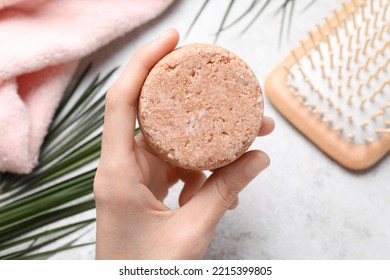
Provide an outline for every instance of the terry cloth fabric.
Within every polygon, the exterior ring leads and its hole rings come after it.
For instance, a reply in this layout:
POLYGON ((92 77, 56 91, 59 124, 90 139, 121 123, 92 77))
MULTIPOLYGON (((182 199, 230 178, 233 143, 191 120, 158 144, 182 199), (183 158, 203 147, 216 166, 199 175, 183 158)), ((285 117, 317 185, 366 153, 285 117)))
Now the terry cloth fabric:
POLYGON ((95 0, 0 0, 0 172, 27 173, 31 171, 38 161, 39 150, 58 104, 66 87, 75 71, 80 59, 104 45, 155 17, 170 5, 173 0, 113 0, 109 1, 95 0))

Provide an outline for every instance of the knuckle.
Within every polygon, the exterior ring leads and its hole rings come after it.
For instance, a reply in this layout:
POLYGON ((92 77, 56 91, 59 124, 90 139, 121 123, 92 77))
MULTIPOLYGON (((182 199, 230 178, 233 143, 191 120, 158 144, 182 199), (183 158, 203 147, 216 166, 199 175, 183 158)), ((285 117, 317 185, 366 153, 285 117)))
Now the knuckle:
POLYGON ((119 102, 119 93, 121 92, 120 87, 118 84, 119 83, 114 83, 109 89, 107 92, 105 97, 105 101, 106 109, 110 111, 111 110, 115 109, 119 102))
POLYGON ((107 176, 101 172, 97 172, 95 176, 93 193, 94 191, 94 196, 97 207, 103 207, 109 209, 114 209, 117 207, 121 207, 127 204, 129 199, 129 194, 124 192, 117 188, 112 182, 112 178, 107 176))
POLYGON ((237 180, 231 177, 226 175, 222 175, 218 181, 217 179, 216 186, 216 187, 219 197, 224 208, 228 209, 232 204, 235 200, 238 194, 238 189, 237 187, 239 183, 237 180))
POLYGON ((127 109, 134 113, 137 111, 137 97, 133 97, 132 95, 127 94, 128 90, 126 86, 122 83, 117 81, 110 87, 105 96, 105 101, 106 113, 110 113, 113 112, 118 109, 118 107, 128 106, 128 108, 127 109))
POLYGON ((113 99, 115 99, 113 91, 111 88, 107 91, 105 98, 105 102, 106 112, 109 112, 115 109, 115 105, 116 101, 113 99))
POLYGON ((107 179, 103 172, 102 172, 98 169, 95 175, 93 186, 93 191, 95 200, 97 204, 107 203, 110 199, 111 196, 109 190, 108 192, 109 187, 107 183, 107 179))
POLYGON ((127 205, 131 202, 133 204, 135 203, 134 198, 135 198, 133 190, 130 186, 130 182, 135 182, 129 170, 129 165, 127 161, 113 161, 100 163, 95 174, 93 187, 94 197, 97 205, 102 206, 106 206, 110 208, 127 205))

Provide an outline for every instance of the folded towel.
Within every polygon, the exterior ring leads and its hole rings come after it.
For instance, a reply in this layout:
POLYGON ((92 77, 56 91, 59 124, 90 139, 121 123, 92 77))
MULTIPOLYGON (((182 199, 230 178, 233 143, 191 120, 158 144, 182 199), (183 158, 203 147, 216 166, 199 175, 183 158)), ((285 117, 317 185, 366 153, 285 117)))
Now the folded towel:
POLYGON ((92 0, 58 0, 54 1, 46 0, 0 0, 0 159, 0 172, 7 171, 17 173, 27 173, 31 171, 38 161, 39 149, 64 91, 81 58, 145 22, 155 17, 165 9, 174 0, 114 0, 110 1, 92 0))

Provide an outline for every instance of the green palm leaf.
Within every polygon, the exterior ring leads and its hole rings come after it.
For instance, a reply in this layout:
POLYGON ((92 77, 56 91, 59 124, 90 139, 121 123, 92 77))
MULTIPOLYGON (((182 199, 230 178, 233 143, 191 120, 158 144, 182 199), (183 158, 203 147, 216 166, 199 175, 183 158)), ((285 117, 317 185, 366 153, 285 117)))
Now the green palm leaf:
POLYGON ((104 95, 102 88, 116 69, 112 70, 101 78, 98 74, 83 90, 82 85, 87 78, 91 68, 90 64, 68 89, 56 113, 41 150, 39 165, 29 175, 19 175, 7 173, 0 174, 0 259, 38 259, 47 258, 58 252, 91 244, 91 243, 76 244, 82 234, 95 219, 81 218, 79 214, 94 208, 95 204, 92 196, 94 175, 96 170, 96 161, 100 155, 103 119, 104 113, 104 95), (64 226, 56 225, 61 221, 71 217, 76 220, 64 226), (78 236, 69 242, 68 237, 74 234, 78 236), (91 165, 89 169, 81 171, 79 170, 87 165, 91 165))
MULTIPOLYGON (((215 34, 214 43, 216 43, 222 33, 235 25, 246 18, 251 17, 248 24, 247 23, 241 32, 241 35, 250 29, 253 25, 269 6, 271 4, 271 0, 253 0, 245 10, 238 17, 234 19, 229 23, 227 23, 228 18, 234 7, 235 0, 227 1, 227 6, 223 14, 218 28, 215 34), (257 4, 262 3, 259 8, 257 4), (254 16, 250 15, 254 12, 254 16)), ((281 45, 282 39, 284 34, 285 26, 286 15, 289 8, 288 18, 287 35, 289 35, 291 29, 295 8, 296 0, 279 0, 281 3, 275 14, 282 12, 281 22, 280 26, 279 37, 279 46, 281 45)), ((211 0, 205 0, 191 23, 187 31, 186 38, 190 32, 200 18, 210 1, 211 0)), ((311 0, 311 2, 305 6, 304 11, 311 7, 317 0, 311 0)))

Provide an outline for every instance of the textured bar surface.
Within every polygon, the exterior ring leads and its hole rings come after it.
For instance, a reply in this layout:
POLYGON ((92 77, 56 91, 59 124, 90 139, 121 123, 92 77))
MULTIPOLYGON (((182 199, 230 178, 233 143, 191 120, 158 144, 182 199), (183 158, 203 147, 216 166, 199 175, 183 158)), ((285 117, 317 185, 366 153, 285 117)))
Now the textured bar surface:
POLYGON ((149 146, 163 159, 175 165, 188 169, 197 169, 202 170, 219 168, 233 161, 242 155, 249 147, 256 137, 261 127, 263 114, 263 99, 261 89, 257 80, 251 69, 236 55, 225 49, 214 45, 202 44, 191 44, 176 49, 157 63, 150 72, 144 84, 139 98, 138 117, 141 130, 149 146))

